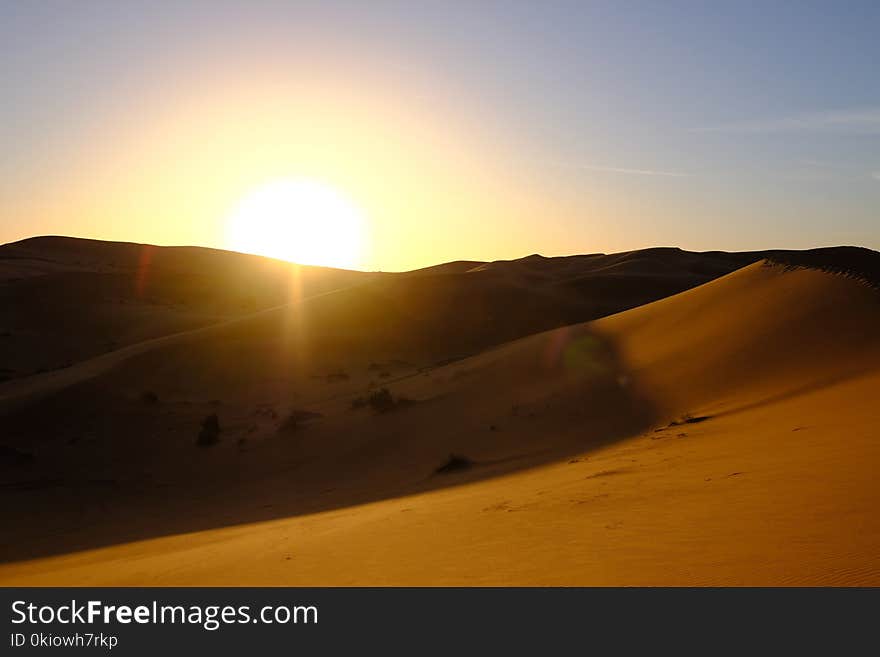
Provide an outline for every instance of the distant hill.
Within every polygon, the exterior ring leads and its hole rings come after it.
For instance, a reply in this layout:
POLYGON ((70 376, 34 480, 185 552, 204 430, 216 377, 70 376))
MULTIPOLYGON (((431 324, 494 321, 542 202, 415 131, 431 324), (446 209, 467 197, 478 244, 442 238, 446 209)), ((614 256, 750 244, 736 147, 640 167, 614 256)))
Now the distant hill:
POLYGON ((59 237, 38 237, 0 246, 0 381, 56 369, 143 340, 203 326, 287 302, 293 298, 351 285, 374 276, 366 273, 297 265, 252 255, 198 247, 171 247, 59 237))
POLYGON ((349 314, 353 331, 369 336, 394 322, 394 338, 411 357, 423 364, 471 355, 489 346, 546 329, 605 316, 689 289, 765 257, 784 254, 793 259, 811 257, 793 252, 694 253, 675 248, 654 248, 621 253, 547 257, 533 255, 511 261, 457 261, 402 273, 370 273, 298 265, 253 255, 198 247, 168 247, 61 237, 37 237, 0 246, 0 382, 58 369, 145 340, 220 323, 303 298, 356 286, 333 303, 362 309, 349 314))

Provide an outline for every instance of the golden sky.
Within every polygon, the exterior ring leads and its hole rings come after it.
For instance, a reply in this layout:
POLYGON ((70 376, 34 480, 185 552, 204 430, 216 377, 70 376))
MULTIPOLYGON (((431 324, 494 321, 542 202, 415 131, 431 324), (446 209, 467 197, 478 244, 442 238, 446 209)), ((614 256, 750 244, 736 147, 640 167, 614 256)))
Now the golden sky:
MULTIPOLYGON (((848 244, 880 247, 875 209, 880 201, 880 109, 870 54, 877 54, 871 19, 842 13, 786 15, 785 9, 696 11, 647 3, 620 8, 616 3, 323 3, 218 2, 165 7, 140 2, 13 3, 0 8, 0 82, 5 94, 0 110, 0 243, 42 234, 240 249, 243 243, 276 246, 278 235, 307 237, 298 226, 250 240, 232 239, 229 224, 243 200, 280 181, 310 180, 333 190, 364 219, 357 255, 316 260, 364 269, 402 270, 453 260, 618 251, 655 246, 732 250, 848 244), (775 32, 756 28, 778 20, 789 26, 783 50, 775 32)), ((295 219, 327 239, 344 224, 322 215, 295 219)), ((293 199, 286 210, 315 205, 293 199)))

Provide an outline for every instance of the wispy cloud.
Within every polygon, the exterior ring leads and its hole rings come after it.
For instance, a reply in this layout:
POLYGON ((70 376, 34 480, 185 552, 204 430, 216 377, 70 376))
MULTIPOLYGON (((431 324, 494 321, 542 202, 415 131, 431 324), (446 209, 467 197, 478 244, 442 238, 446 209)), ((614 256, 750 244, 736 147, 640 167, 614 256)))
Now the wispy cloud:
POLYGON ((862 135, 880 135, 880 108, 864 108, 849 110, 815 112, 776 118, 753 120, 696 128, 695 131, 740 134, 791 133, 812 132, 816 133, 862 135))
POLYGON ((870 176, 875 180, 880 181, 880 171, 875 171, 870 174, 870 176))
POLYGON ((796 164, 812 168, 833 170, 840 169, 841 165, 837 162, 833 162, 824 160, 811 159, 811 158, 798 160, 796 164))
POLYGON ((591 170, 631 175, 654 176, 677 177, 684 177, 690 175, 684 172, 680 172, 661 170, 626 168, 594 165, 580 165, 580 168, 591 170))

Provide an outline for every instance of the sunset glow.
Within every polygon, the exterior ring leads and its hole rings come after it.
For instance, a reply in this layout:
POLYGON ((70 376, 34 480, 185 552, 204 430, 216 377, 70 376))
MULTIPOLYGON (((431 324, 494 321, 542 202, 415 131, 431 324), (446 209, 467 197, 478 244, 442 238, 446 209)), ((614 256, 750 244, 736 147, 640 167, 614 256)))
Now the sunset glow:
POLYGON ((537 3, 426 3, 258 2, 176 3, 172 11, 156 11, 151 4, 131 0, 109 3, 59 3, 51 12, 39 3, 14 3, 0 11, 0 50, 4 58, 0 177, 0 244, 46 233, 153 244, 229 248, 300 261, 384 271, 407 271, 447 261, 512 259, 536 252, 546 255, 624 251, 664 244, 695 250, 806 247, 834 244, 880 245, 876 216, 880 99, 874 77, 876 9, 867 4, 864 17, 824 8, 816 21, 803 14, 782 49, 776 30, 754 30, 755 19, 762 25, 789 25, 789 9, 717 8, 622 9, 614 2, 537 3), (259 198, 276 180, 318 180, 333 192, 280 192, 282 199, 259 198), (821 72, 803 66, 830 33, 847 36, 827 43, 821 72), (671 94, 667 76, 679 80, 671 94))
POLYGON ((359 267, 363 255, 364 227, 363 214, 344 194, 325 183, 308 179, 283 179, 266 184, 245 196, 231 213, 227 225, 228 247, 233 250, 267 256, 303 264, 351 268, 359 267))

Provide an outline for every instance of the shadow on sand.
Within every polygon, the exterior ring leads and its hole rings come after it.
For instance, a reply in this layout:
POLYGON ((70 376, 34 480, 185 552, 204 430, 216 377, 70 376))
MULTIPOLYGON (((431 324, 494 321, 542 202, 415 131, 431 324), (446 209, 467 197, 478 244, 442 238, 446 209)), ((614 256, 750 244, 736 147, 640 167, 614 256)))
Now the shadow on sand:
MULTIPOLYGON (((35 462, 0 464, 3 533, 0 561, 11 562, 170 535, 291 517, 465 484, 568 458, 644 431, 655 424, 658 413, 610 340, 582 324, 525 339, 533 346, 519 353, 514 342, 480 356, 487 365, 468 376, 447 376, 448 389, 433 398, 384 415, 350 409, 311 425, 293 438, 280 435, 260 448, 242 451, 227 443, 205 449, 173 437, 176 423, 185 422, 162 403, 132 403, 125 413, 109 412, 107 383, 84 382, 2 417, 4 432, 22 454, 31 446, 38 446, 35 462), (76 445, 46 436, 84 436, 76 445)), ((465 370, 470 361, 462 361, 442 371, 465 370)))

